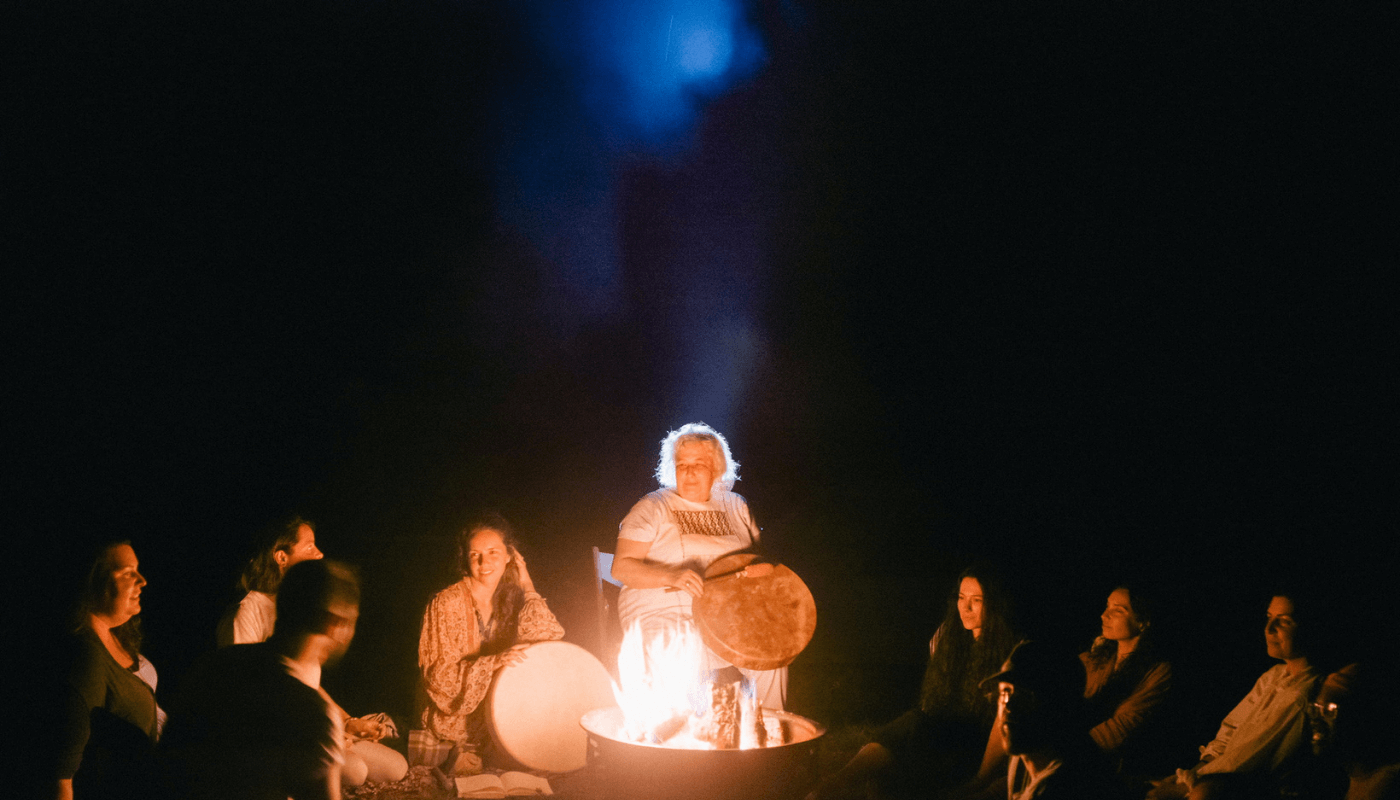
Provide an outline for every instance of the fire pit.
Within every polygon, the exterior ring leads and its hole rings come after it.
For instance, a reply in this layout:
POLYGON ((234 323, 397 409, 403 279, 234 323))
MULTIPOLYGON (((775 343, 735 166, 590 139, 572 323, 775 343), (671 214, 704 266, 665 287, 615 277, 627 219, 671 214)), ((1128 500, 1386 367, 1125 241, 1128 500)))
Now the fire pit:
POLYGON ((766 722, 782 725, 785 744, 745 749, 695 749, 670 747, 631 741, 624 735, 623 710, 615 706, 588 711, 580 721, 588 736, 586 757, 600 783, 608 787, 611 796, 633 800, 764 800, 802 797, 817 780, 817 746, 826 729, 813 720, 788 712, 761 709, 766 722))

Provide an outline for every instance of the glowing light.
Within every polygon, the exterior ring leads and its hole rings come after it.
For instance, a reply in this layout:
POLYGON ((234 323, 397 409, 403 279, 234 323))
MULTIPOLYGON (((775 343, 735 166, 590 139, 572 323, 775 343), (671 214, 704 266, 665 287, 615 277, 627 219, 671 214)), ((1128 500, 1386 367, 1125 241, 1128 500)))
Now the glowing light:
POLYGON ((678 64, 683 73, 688 76, 711 76, 723 72, 728 65, 733 51, 732 38, 727 30, 709 27, 703 27, 689 30, 680 44, 678 64))
POLYGON ((624 715, 624 735, 633 741, 645 741, 676 718, 688 718, 691 713, 691 693, 700 682, 703 663, 703 641, 689 624, 661 633, 644 642, 640 626, 634 623, 625 631, 618 658, 619 681, 613 685, 615 698, 624 715))

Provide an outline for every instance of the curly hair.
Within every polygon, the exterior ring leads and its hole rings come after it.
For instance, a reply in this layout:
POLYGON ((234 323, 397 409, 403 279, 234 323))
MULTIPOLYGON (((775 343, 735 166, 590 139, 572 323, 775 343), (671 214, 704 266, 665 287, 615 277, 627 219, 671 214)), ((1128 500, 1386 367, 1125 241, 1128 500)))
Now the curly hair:
POLYGON ((257 537, 257 547, 254 554, 245 565, 238 582, 239 588, 245 592, 256 591, 269 595, 276 595, 282 579, 282 569, 276 560, 275 554, 279 551, 290 554, 298 540, 300 528, 304 525, 315 532, 315 525, 310 521, 299 516, 295 516, 274 524, 264 529, 257 537))
POLYGON ((472 540, 480 532, 490 530, 499 533, 507 549, 508 560, 492 598, 494 624, 489 639, 482 644, 481 654, 501 653, 517 643, 519 616, 524 604, 524 591, 520 584, 518 568, 513 557, 518 551, 518 542, 513 526, 498 512, 488 512, 458 533, 456 545, 457 569, 463 577, 470 576, 469 554, 472 540))
POLYGON ((995 705, 978 687, 984 678, 997 672, 1019 639, 1013 628, 1011 599, 994 573, 987 565, 977 564, 966 569, 959 575, 948 601, 945 616, 934 637, 935 645, 927 666, 921 692, 920 706, 927 713, 938 713, 963 718, 983 719, 994 713, 995 705), (983 617, 980 635, 976 636, 963 626, 957 605, 957 595, 962 582, 966 577, 977 580, 983 592, 983 617))
MULTIPOLYGON (((101 545, 95 550, 81 587, 75 609, 73 624, 75 630, 86 626, 91 616, 115 598, 117 589, 113 574, 117 566, 112 556, 114 549, 123 546, 131 546, 130 540, 112 540, 101 545)), ((133 658, 139 658, 140 650, 144 640, 139 613, 122 624, 111 629, 112 635, 133 658)))
POLYGON ((716 484, 729 491, 738 479, 739 464, 734 460, 726 439, 716 430, 702 422, 685 424, 669 433, 662 441, 659 461, 655 475, 662 487, 672 489, 676 488, 675 455, 680 445, 691 443, 703 443, 711 448, 715 458, 715 472, 718 476, 716 484))

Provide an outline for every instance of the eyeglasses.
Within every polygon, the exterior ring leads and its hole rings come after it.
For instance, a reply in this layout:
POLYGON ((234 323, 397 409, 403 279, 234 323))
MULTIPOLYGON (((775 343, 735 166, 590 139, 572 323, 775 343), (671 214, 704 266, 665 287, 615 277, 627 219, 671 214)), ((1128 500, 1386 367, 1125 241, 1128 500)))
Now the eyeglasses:
POLYGON ((1330 723, 1335 722, 1338 712, 1338 704, 1333 702, 1324 703, 1322 702, 1313 702, 1308 709, 1308 713, 1312 718, 1330 723))

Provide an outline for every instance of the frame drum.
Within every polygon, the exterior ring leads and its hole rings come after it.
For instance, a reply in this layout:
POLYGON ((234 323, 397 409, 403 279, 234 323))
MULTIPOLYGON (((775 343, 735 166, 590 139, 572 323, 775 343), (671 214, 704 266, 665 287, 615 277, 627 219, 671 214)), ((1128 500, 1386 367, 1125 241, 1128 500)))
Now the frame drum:
POLYGON ((755 670, 770 670, 789 665, 810 642, 816 628, 816 610, 814 598, 805 583, 785 565, 775 565, 771 573, 758 577, 719 577, 738 571, 756 559, 752 553, 737 553, 718 558, 706 571, 706 584, 702 595, 693 602, 693 617, 703 640, 714 653, 735 666, 755 670))
POLYGON ((580 769, 586 764, 587 734, 580 724, 581 717, 590 710, 615 705, 610 676, 605 667, 590 653, 579 646, 560 641, 548 641, 530 645, 523 661, 499 670, 486 699, 488 724, 496 748, 528 769, 561 773, 580 769))

